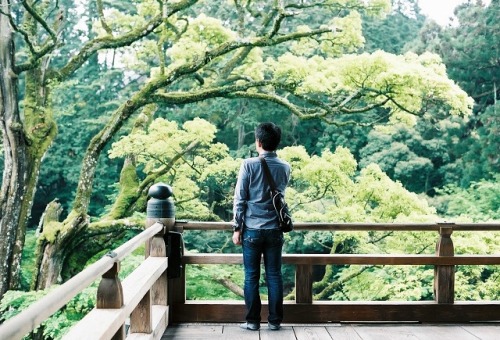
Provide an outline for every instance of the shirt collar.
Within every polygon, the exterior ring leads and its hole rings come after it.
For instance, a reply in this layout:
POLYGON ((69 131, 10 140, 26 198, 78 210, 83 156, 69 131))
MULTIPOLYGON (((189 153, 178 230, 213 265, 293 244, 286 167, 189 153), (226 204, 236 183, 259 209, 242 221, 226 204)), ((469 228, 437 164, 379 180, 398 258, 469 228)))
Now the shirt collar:
POLYGON ((268 158, 277 157, 277 155, 275 151, 264 151, 258 156, 261 156, 265 158, 268 158))

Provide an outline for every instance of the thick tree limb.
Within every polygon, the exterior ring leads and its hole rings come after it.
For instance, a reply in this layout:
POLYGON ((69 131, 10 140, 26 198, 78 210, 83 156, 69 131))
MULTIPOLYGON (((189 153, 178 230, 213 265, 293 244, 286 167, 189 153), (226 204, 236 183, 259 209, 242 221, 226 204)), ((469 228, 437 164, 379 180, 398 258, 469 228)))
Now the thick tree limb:
POLYGON ((367 266, 363 266, 358 270, 352 273, 341 279, 332 281, 332 282, 319 293, 314 296, 314 299, 317 300, 328 299, 333 292, 337 289, 341 287, 343 284, 356 277, 360 275, 365 271, 374 267, 376 267, 373 265, 369 265, 367 266))
MULTIPOLYGON (((80 49, 79 53, 71 58, 65 66, 53 73, 52 78, 59 80, 63 80, 72 74, 77 70, 93 55, 98 51, 104 49, 110 49, 127 46, 151 33, 163 23, 165 19, 163 12, 157 15, 143 26, 132 31, 117 37, 112 37, 108 36, 94 39, 88 42, 80 49)), ((199 0, 185 0, 171 5, 168 8, 168 15, 169 17, 181 10, 194 4, 199 0)))
POLYGON ((230 290, 232 292, 238 296, 243 297, 244 297, 244 293, 242 288, 228 278, 224 277, 221 278, 217 277, 213 277, 214 280, 230 290))

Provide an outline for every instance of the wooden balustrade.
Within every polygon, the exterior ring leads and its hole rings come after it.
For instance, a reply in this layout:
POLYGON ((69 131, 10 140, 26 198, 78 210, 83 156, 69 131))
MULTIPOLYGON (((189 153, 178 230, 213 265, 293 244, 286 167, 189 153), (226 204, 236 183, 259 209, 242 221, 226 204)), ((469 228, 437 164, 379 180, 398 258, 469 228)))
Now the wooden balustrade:
MULTIPOLYGON (((500 317, 500 301, 454 301, 454 270, 456 265, 500 265, 500 254, 490 255, 455 255, 451 236, 453 232, 466 231, 500 231, 500 223, 435 224, 309 223, 296 223, 296 230, 314 230, 331 231, 336 230, 419 231, 434 231, 439 232, 435 255, 388 254, 283 254, 283 263, 296 265, 295 301, 285 301, 285 323, 320 323, 346 321, 401 321, 446 322, 499 321, 500 317), (362 301, 342 302, 313 300, 313 265, 435 265, 434 285, 435 301, 399 302, 362 301)), ((179 232, 190 230, 231 230, 230 222, 175 222, 170 219, 148 219, 146 225, 147 229, 120 247, 105 256, 31 306, 23 312, 0 326, 0 339, 20 339, 35 328, 102 275, 98 290, 96 308, 70 330, 64 339, 125 339, 125 320, 130 317, 130 329, 126 339, 159 339, 170 322, 238 322, 243 320, 245 310, 244 301, 186 301, 185 266, 193 264, 242 264, 242 254, 183 254, 181 278, 168 278, 166 273, 169 251, 163 237, 170 227, 179 232), (146 258, 142 264, 121 282, 118 277, 120 261, 146 241, 146 258)), ((267 317, 265 308, 263 308, 263 320, 267 317)))
MULTIPOLYGON (((121 246, 108 254, 32 305, 21 313, 3 323, 0 327, 0 339, 21 339, 66 304, 84 289, 102 276, 97 295, 96 308, 66 334, 65 339, 121 339, 125 337, 124 324, 126 319, 131 315, 131 332, 152 332, 151 322, 156 323, 154 330, 156 340, 162 335, 167 325, 168 315, 168 309, 165 298, 166 294, 149 293, 151 289, 162 277, 167 269, 168 261, 166 257, 165 243, 161 244, 157 239, 163 240, 162 236, 165 232, 165 225, 161 223, 154 223, 150 227, 121 246), (151 251, 151 255, 140 266, 121 283, 118 277, 119 263, 128 255, 152 237, 155 245, 152 249, 163 248, 163 250, 151 251), (155 296, 154 301, 160 305, 152 308, 150 303, 151 295, 155 296)), ((166 288, 165 280, 163 280, 161 290, 166 288)), ((152 338, 148 333, 145 338, 152 338)))
MULTIPOLYGON (((438 235, 435 255, 387 254, 283 254, 283 263, 296 265, 295 290, 295 301, 285 301, 285 322, 296 323, 317 323, 347 321, 409 321, 432 322, 460 322, 500 320, 500 301, 454 302, 454 274, 456 265, 500 265, 500 254, 490 255, 455 255, 451 235, 453 231, 500 231, 500 223, 412 223, 408 224, 370 223, 296 223, 295 230, 350 231, 370 230, 383 231, 437 231, 438 235), (434 285, 435 301, 398 302, 392 301, 356 301, 352 302, 338 301, 312 301, 313 265, 431 265, 435 266, 434 285)), ((172 307, 172 321, 177 322, 237 322, 243 320, 245 309, 243 301, 189 301, 184 298, 177 301, 172 307)), ((242 264, 242 254, 196 254, 185 254, 183 261, 184 265, 197 264, 242 264)), ((230 230, 230 223, 222 222, 184 222, 178 221, 175 226, 177 231, 192 230, 230 230)), ((266 308, 263 308, 263 319, 267 319, 266 308)), ((179 292, 180 296, 185 296, 185 292, 179 292)))

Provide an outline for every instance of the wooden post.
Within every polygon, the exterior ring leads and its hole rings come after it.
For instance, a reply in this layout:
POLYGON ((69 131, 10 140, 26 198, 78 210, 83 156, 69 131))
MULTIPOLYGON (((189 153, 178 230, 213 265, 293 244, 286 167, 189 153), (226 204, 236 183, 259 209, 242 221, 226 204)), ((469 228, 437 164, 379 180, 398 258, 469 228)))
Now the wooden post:
POLYGON ((297 265, 296 268, 295 283, 296 281, 295 287, 296 303, 306 303, 311 304, 313 299, 312 298, 312 286, 313 282, 312 275, 312 265, 305 264, 307 265, 297 265))
MULTIPOLYGON (((169 292, 168 297, 169 305, 178 304, 184 304, 186 301, 186 285, 185 266, 183 265, 181 269, 180 277, 176 278, 169 279, 168 282, 169 292)), ((182 234, 183 232, 183 227, 176 227, 175 230, 182 234)), ((181 251, 184 255, 184 244, 185 243, 181 242, 181 251)), ((167 245, 170 247, 171 245, 167 245)))
POLYGON ((133 311, 130 316, 130 333, 144 333, 148 334, 152 333, 152 306, 151 295, 150 291, 148 291, 133 311))
MULTIPOLYGON (((103 309, 111 308, 115 309, 123 307, 123 291, 120 279, 118 278, 118 274, 120 267, 120 262, 115 262, 112 268, 103 275, 97 291, 96 309, 103 309)), ((114 340, 121 340, 125 339, 125 326, 123 323, 112 338, 114 340)), ((113 257, 113 252, 109 256, 113 257)))
MULTIPOLYGON (((172 198, 173 192, 171 187, 163 183, 158 183, 151 186, 148 193, 151 198, 148 202, 147 207, 146 229, 157 222, 162 223, 165 227, 161 232, 154 236, 152 240, 146 244, 146 249, 145 256, 160 257, 164 257, 168 256, 168 250, 165 241, 165 235, 172 231, 175 223, 175 207, 172 198)), ((166 306, 171 305, 169 298, 169 282, 166 270, 153 285, 150 292, 152 305, 161 305, 166 306)))
MULTIPOLYGON (((454 303, 454 293, 455 271, 455 266, 451 265, 439 265, 435 266, 434 275, 434 289, 435 301, 438 303, 454 303)), ((436 256, 454 256, 454 249, 451 237, 453 230, 452 226, 444 226, 439 229, 440 236, 436 246, 436 256)))

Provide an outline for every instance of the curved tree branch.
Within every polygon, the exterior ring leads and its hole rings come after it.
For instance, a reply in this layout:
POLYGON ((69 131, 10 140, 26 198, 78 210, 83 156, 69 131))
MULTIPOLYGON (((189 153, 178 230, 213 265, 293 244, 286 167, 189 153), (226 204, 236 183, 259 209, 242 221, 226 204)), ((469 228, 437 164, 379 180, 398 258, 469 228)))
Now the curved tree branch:
MULTIPOLYGON (((163 23, 165 19, 163 13, 160 13, 153 18, 143 26, 138 28, 119 37, 109 37, 111 36, 96 38, 86 43, 77 54, 70 59, 67 64, 57 71, 52 74, 52 78, 59 80, 65 79, 72 74, 78 69, 93 55, 98 51, 104 49, 110 49, 127 46, 140 39, 150 34, 163 23)), ((194 4, 199 0, 185 0, 171 5, 168 9, 168 15, 169 17, 181 10, 194 4)))
POLYGON ((103 10, 103 5, 102 0, 96 0, 97 6, 98 15, 102 26, 106 33, 111 36, 113 35, 111 28, 107 25, 104 15, 103 10))

